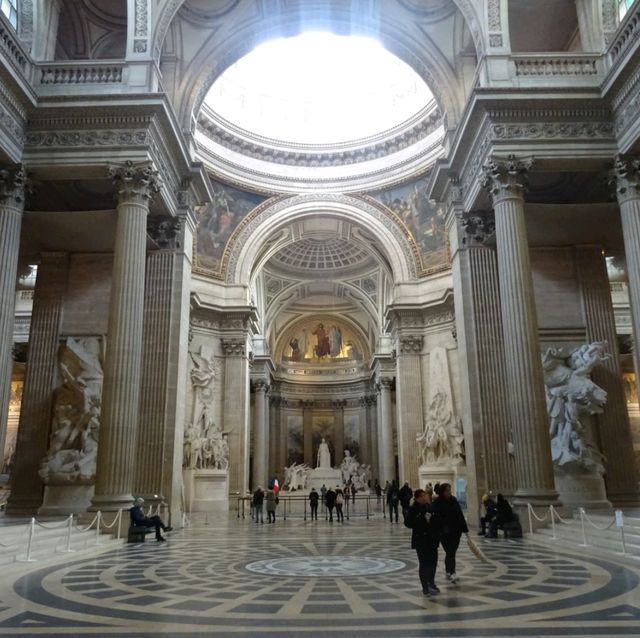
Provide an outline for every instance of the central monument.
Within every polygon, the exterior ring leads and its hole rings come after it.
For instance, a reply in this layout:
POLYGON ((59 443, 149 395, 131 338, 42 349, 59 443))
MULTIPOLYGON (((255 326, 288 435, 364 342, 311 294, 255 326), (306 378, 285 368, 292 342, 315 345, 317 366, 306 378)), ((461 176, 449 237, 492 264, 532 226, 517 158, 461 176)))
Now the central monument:
POLYGON ((316 466, 309 474, 308 489, 315 488, 319 491, 323 484, 328 488, 342 485, 342 475, 340 470, 332 468, 331 459, 331 451, 325 438, 322 438, 318 448, 316 459, 316 466))

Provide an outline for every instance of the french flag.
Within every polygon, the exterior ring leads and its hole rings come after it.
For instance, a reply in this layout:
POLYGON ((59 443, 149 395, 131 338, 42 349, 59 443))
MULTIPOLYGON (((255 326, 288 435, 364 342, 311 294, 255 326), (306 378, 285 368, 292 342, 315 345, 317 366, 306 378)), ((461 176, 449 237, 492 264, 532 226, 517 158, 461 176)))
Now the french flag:
POLYGON ((275 478, 273 482, 273 490, 277 495, 279 492, 279 483, 277 478, 275 478))

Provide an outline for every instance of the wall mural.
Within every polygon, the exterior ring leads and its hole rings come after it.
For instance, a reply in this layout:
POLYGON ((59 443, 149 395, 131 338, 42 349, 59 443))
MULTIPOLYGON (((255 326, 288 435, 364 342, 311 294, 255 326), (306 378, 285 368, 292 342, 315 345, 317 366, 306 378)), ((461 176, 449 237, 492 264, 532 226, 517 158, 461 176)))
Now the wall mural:
POLYGON ((287 417, 287 467, 289 467, 295 463, 304 463, 304 443, 303 420, 302 415, 293 415, 289 414, 287 417))
POLYGON ((363 361, 365 357, 364 347, 361 339, 351 327, 338 319, 324 318, 310 318, 303 322, 298 324, 287 334, 282 356, 282 361, 292 363, 342 363, 363 361))
POLYGON ((222 260, 227 242, 244 217, 257 206, 267 199, 263 196, 239 190, 221 183, 212 181, 213 193, 213 201, 202 210, 198 216, 194 252, 194 270, 217 277, 221 277, 222 260))
POLYGON ((360 414, 344 414, 344 448, 349 450, 352 457, 356 457, 360 461, 362 461, 360 453, 360 414))
POLYGON ((450 263, 444 216, 445 212, 443 206, 437 204, 427 196, 427 186, 429 175, 418 180, 385 191, 381 191, 372 194, 373 198, 379 201, 392 211, 405 225, 413 237, 418 247, 424 273, 434 272, 449 267, 450 263))

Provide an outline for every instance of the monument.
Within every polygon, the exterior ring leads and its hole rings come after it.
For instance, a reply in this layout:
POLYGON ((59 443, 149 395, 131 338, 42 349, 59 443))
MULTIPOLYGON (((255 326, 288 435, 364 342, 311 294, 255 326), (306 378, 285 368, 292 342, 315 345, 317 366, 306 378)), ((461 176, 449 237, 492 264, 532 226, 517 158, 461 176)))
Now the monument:
POLYGON ((342 485, 342 472, 338 469, 334 469, 331 464, 331 451, 328 443, 323 437, 318 448, 316 459, 316 467, 309 471, 307 482, 306 489, 316 488, 318 491, 324 484, 327 488, 342 485))

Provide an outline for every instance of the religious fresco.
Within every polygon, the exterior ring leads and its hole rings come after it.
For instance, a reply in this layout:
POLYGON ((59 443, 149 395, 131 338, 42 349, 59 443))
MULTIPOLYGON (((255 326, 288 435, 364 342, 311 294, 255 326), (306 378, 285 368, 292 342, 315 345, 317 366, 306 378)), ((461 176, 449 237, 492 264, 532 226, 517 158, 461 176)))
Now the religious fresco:
POLYGON ((344 448, 349 450, 352 457, 356 457, 360 461, 362 461, 360 454, 360 414, 344 414, 344 448))
POLYGON ((220 276, 222 263, 222 259, 227 242, 244 217, 252 210, 267 199, 266 197, 244 191, 216 182, 212 181, 213 193, 213 201, 204 208, 198 215, 195 243, 195 269, 205 273, 220 276))
POLYGON ((303 419, 302 415, 293 415, 289 414, 287 417, 287 461, 286 466, 289 467, 295 463, 300 464, 304 462, 304 442, 303 419))
POLYGON ((296 325, 287 335, 282 357, 282 362, 295 363, 342 363, 363 361, 365 357, 363 350, 362 340, 351 327, 338 319, 328 318, 310 318, 305 321, 296 325))
POLYGON ((312 420, 312 441, 314 465, 317 456, 318 448, 323 437, 329 446, 333 465, 336 465, 336 461, 337 457, 335 447, 335 437, 334 433, 335 419, 334 415, 313 415, 312 420))
POLYGON ((371 195, 392 211, 405 225, 413 237, 420 253, 423 271, 429 272, 447 268, 450 264, 445 224, 445 214, 444 207, 429 199, 427 193, 427 185, 429 176, 388 190, 376 192, 371 195))
POLYGON ((18 427, 21 405, 24 383, 22 380, 11 380, 10 396, 5 443, 0 470, 0 474, 9 475, 13 466, 13 462, 15 454, 18 427))

